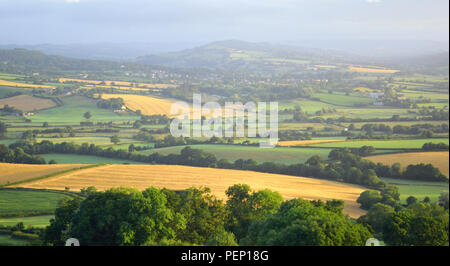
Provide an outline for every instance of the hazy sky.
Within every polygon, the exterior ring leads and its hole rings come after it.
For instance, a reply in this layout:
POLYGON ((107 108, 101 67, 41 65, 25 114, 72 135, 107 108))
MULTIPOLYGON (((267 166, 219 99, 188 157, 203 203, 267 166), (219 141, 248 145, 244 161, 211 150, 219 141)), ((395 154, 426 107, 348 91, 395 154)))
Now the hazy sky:
POLYGON ((125 43, 130 42, 205 42, 217 40, 234 39, 275 42, 309 40, 346 40, 350 39, 391 40, 432 40, 449 41, 449 0, 443 0, 146 0, 0 0, 0 44, 74 43, 105 42, 125 43))

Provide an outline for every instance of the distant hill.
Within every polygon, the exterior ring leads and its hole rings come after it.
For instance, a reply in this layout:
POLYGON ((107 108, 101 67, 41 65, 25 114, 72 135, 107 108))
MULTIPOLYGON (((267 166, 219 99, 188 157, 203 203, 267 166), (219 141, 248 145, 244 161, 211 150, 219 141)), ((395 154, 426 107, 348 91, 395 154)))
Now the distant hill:
POLYGON ((211 43, 197 48, 183 50, 178 52, 164 53, 139 57, 135 61, 143 64, 160 65, 175 67, 190 67, 220 69, 235 69, 244 68, 250 70, 257 68, 268 69, 279 68, 283 66, 300 67, 312 62, 319 63, 326 63, 327 61, 336 60, 343 56, 342 54, 317 49, 294 47, 296 46, 268 44, 270 43, 253 43, 235 40, 229 40, 211 43))
POLYGON ((67 57, 82 59, 104 60, 119 61, 131 60, 141 55, 160 53, 179 50, 197 46, 200 44, 198 43, 182 43, 178 42, 172 43, 157 42, 147 43, 131 43, 84 43, 62 44, 39 44, 31 45, 9 44, 0 45, 0 49, 12 49, 19 48, 38 51, 42 52, 48 55, 57 55, 67 57))
MULTIPOLYGON (((110 61, 98 60, 77 59, 53 55, 47 55, 41 52, 18 48, 9 50, 0 49, 0 72, 15 73, 28 73, 32 72, 45 73, 59 73, 69 71, 75 71, 79 72, 86 71, 96 72, 113 71, 123 71, 127 69, 137 69, 144 68, 143 66, 133 63, 123 63, 110 61)), ((147 65, 146 69, 150 69, 147 65)))
POLYGON ((264 43, 253 43, 236 40, 228 40, 211 43, 191 49, 187 49, 177 52, 163 53, 139 57, 134 61, 144 64, 168 66, 169 67, 223 69, 228 70, 264 71, 269 72, 296 70, 302 70, 315 65, 340 64, 338 63, 349 64, 374 65, 397 67, 423 71, 431 67, 430 71, 441 71, 448 67, 448 51, 442 51, 441 47, 431 42, 417 42, 418 47, 414 48, 411 43, 404 47, 409 52, 386 56, 400 49, 399 45, 403 42, 376 42, 364 52, 359 52, 339 49, 333 50, 324 48, 320 49, 306 47, 312 44, 306 41, 303 47, 292 45, 283 45, 264 43), (427 46, 420 54, 417 49, 427 46), (366 51, 377 51, 377 53, 371 53, 366 51), (415 51, 417 55, 410 55, 415 51))

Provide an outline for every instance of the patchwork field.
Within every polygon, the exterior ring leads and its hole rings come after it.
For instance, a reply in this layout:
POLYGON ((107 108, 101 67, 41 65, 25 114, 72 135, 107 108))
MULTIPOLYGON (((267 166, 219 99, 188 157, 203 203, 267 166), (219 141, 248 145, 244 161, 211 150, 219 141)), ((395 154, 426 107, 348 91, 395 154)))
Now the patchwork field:
POLYGON ((419 163, 431 164, 440 169, 440 171, 448 177, 449 177, 449 152, 420 152, 416 153, 407 153, 393 154, 381 155, 366 157, 364 158, 373 161, 376 163, 380 162, 384 164, 391 165, 396 162, 400 163, 404 167, 411 164, 421 164, 419 163))
POLYGON ((22 111, 32 111, 51 108, 56 106, 55 102, 49 99, 47 99, 39 98, 27 95, 19 95, 17 96, 11 97, 3 99, 0 99, 0 108, 2 108, 6 105, 13 107, 22 111))
POLYGON ((39 177, 58 172, 83 166, 79 164, 53 165, 42 165, 22 164, 18 164, 0 163, 0 185, 17 182, 39 177))
POLYGON ((225 190, 233 184, 246 183, 256 190, 268 188, 272 190, 280 192, 285 199, 300 197, 307 199, 320 199, 324 200, 341 199, 346 203, 345 212, 353 217, 358 217, 365 212, 359 208, 356 200, 364 189, 358 186, 330 181, 308 178, 263 173, 248 171, 231 170, 183 166, 149 165, 109 165, 77 171, 62 175, 34 181, 22 185, 20 187, 57 189, 62 191, 66 186, 73 190, 79 190, 86 187, 93 186, 100 190, 104 190, 113 187, 125 186, 145 189, 151 186, 176 190, 202 186, 210 188, 213 194, 222 199, 226 199, 225 190))
POLYGON ((59 81, 61 83, 80 83, 91 84, 100 85, 104 84, 106 86, 121 86, 119 87, 125 86, 133 88, 136 87, 156 88, 161 89, 172 87, 176 86, 177 85, 169 84, 162 84, 140 83, 136 82, 116 81, 104 81, 90 80, 78 79, 64 78, 60 78, 59 81))

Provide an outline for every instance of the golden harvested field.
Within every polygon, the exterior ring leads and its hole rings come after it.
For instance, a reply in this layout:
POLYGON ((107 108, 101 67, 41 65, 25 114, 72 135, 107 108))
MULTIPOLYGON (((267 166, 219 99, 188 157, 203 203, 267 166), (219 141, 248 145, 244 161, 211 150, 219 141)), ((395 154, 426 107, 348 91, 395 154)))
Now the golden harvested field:
POLYGON ((360 67, 350 66, 348 69, 351 71, 359 72, 376 73, 392 74, 394 73, 401 72, 398 70, 389 69, 377 68, 372 68, 360 67))
MULTIPOLYGON (((118 98, 122 98, 124 101, 127 108, 133 111, 141 110, 142 114, 147 115, 164 114, 170 117, 178 116, 179 114, 172 115, 170 111, 173 104, 179 101, 172 99, 167 99, 141 95, 127 94, 101 94, 102 99, 118 98)), ((198 112, 194 113, 194 109, 191 107, 189 107, 190 117, 194 117, 195 114, 198 114, 198 112)), ((205 117, 211 117, 212 114, 204 114, 205 117)), ((94 95, 97 97, 99 95, 94 95)))
POLYGON ((26 180, 43 176, 49 174, 57 172, 75 168, 83 166, 84 165, 71 164, 43 165, 20 164, 0 163, 0 185, 26 180))
POLYGON ((93 186, 100 190, 121 186, 134 187, 142 190, 152 186, 176 190, 180 190, 192 187, 209 187, 214 195, 221 199, 226 199, 225 190, 230 186, 241 183, 249 184, 253 190, 270 189, 279 192, 286 200, 299 197, 311 200, 316 199, 328 200, 333 199, 341 199, 345 201, 345 212, 352 217, 359 217, 365 213, 355 201, 365 189, 358 186, 330 181, 309 178, 236 170, 193 167, 188 166, 164 165, 107 165, 94 168, 75 171, 57 176, 34 181, 20 185, 21 187, 36 188, 61 189, 68 187, 72 190, 78 191, 82 188, 93 186))
POLYGON ((121 81, 100 81, 92 80, 76 79, 64 78, 60 78, 59 81, 60 83, 73 82, 91 84, 99 85, 103 82, 105 86, 111 87, 112 83, 114 87, 115 86, 140 87, 153 88, 163 89, 171 87, 175 87, 177 85, 169 84, 158 84, 142 83, 138 83, 121 81), (132 86, 135 84, 137 86, 132 86))
POLYGON ((21 83, 12 81, 0 80, 0 86, 20 87, 25 88, 49 88, 54 86, 42 85, 35 84, 21 83))
POLYGON ((346 140, 338 139, 334 139, 336 140, 302 140, 284 141, 280 141, 278 142, 278 146, 286 147, 293 146, 304 146, 312 144, 324 143, 341 142, 345 141, 346 140))
POLYGON ((419 163, 431 164, 440 169, 441 172, 449 178, 449 152, 418 152, 416 153, 407 153, 393 154, 381 155, 365 157, 365 159, 371 160, 376 163, 380 162, 387 165, 391 165, 397 162, 401 164, 404 167, 411 164, 421 164, 419 163))
POLYGON ((127 108, 133 111, 141 110, 142 114, 146 115, 165 114, 168 116, 172 116, 170 112, 172 104, 176 102, 171 100, 153 97, 140 95, 124 94, 103 94, 100 96, 104 99, 117 98, 122 98, 124 101, 127 108))
POLYGON ((19 95, 12 97, 8 98, 0 99, 0 107, 2 107, 6 105, 13 107, 22 111, 31 111, 45 109, 57 106, 55 102, 49 99, 45 99, 31 96, 27 95, 19 95))

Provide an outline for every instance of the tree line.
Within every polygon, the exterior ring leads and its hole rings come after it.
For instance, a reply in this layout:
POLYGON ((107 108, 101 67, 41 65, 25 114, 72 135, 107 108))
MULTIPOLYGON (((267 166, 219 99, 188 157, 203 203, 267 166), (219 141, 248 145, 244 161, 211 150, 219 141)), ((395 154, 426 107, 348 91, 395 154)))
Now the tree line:
POLYGON ((194 149, 189 146, 183 148, 179 154, 173 154, 163 155, 156 152, 148 155, 121 149, 115 150, 110 147, 105 149, 94 144, 84 143, 80 145, 66 142, 56 144, 46 140, 39 143, 33 143, 25 141, 20 141, 9 145, 9 148, 4 145, 0 145, 0 161, 20 163, 45 163, 44 159, 37 154, 58 153, 65 153, 85 155, 91 155, 142 162, 152 164, 183 165, 229 169, 249 170, 261 172, 328 179, 361 185, 378 189, 386 188, 386 183, 378 177, 386 177, 430 181, 445 181, 449 180, 438 169, 429 164, 410 165, 404 172, 399 162, 390 166, 380 163, 376 164, 368 160, 363 159, 360 155, 372 151, 367 146, 359 149, 336 149, 331 151, 328 157, 328 161, 317 155, 312 156, 304 163, 287 165, 270 162, 259 163, 252 159, 239 159, 232 162, 225 159, 218 160, 215 155, 199 149, 194 149))
POLYGON ((63 199, 55 212, 55 217, 40 237, 45 245, 64 245, 66 239, 73 237, 77 238, 81 245, 120 245, 124 246, 155 245, 204 245, 219 246, 250 245, 299 245, 362 246, 372 235, 368 226, 356 222, 343 214, 344 202, 339 200, 331 200, 326 202, 297 199, 284 201, 279 193, 269 190, 252 191, 248 185, 236 184, 226 190, 227 199, 225 203, 211 194, 208 188, 192 188, 180 191, 175 191, 151 187, 143 191, 129 188, 114 188, 101 193, 91 188, 85 199, 63 199))
POLYGON ((405 204, 400 204, 400 194, 397 186, 390 186, 381 192, 373 190, 364 191, 357 200, 361 207, 368 210, 367 214, 359 218, 358 222, 369 226, 376 237, 382 239, 389 245, 405 246, 449 246, 449 192, 442 192, 437 203, 431 202, 430 198, 426 197, 421 201, 412 196, 408 197, 405 204))

